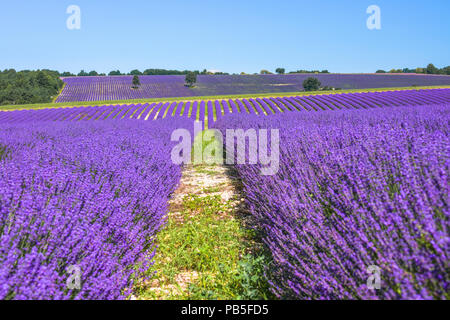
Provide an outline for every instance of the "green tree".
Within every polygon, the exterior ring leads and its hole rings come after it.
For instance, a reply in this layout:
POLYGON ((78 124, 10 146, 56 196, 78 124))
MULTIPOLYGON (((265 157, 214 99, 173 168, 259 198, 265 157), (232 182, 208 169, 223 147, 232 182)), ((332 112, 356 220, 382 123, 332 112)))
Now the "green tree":
POLYGON ((277 74, 285 74, 285 69, 283 68, 278 68, 275 70, 277 74))
POLYGON ((448 66, 442 69, 440 70, 442 70, 442 74, 449 75, 450 75, 450 66, 448 66))
POLYGON ((193 72, 190 72, 186 74, 185 81, 187 85, 187 86, 191 87, 196 83, 197 79, 197 75, 193 72))
POLYGON ((386 71, 384 70, 377 70, 376 73, 386 73, 386 71))
POLYGON ((305 90, 306 91, 316 91, 320 89, 321 83, 317 78, 309 77, 303 83, 303 87, 305 90))
POLYGON ((133 77, 132 84, 132 88, 136 89, 141 85, 138 75, 134 75, 133 77))
POLYGON ((78 74, 78 76, 88 76, 89 74, 83 70, 81 70, 78 74))
POLYGON ((47 75, 42 71, 38 71, 36 77, 36 79, 38 86, 45 88, 49 88, 51 85, 50 86, 50 81, 47 75))
POLYGON ((132 70, 130 73, 130 75, 139 75, 137 76, 142 75, 142 72, 138 71, 140 70, 134 69, 136 70, 132 70))
POLYGON ((40 103, 51 102, 53 97, 57 95, 63 84, 62 80, 59 77, 59 72, 48 70, 42 70, 34 71, 26 70, 18 72, 12 69, 8 70, 0 71, 0 105, 11 104, 17 104, 40 103))
POLYGON ((426 71, 426 73, 429 74, 436 74, 438 73, 438 69, 432 64, 431 63, 427 66, 426 71))
POLYGON ((416 68, 415 72, 418 74, 422 74, 426 72, 427 71, 423 68, 416 68))
POLYGON ((98 73, 95 71, 90 71, 88 75, 91 76, 98 76, 98 73))
POLYGON ((260 71, 260 74, 264 75, 271 74, 273 74, 267 70, 264 69, 260 71))
POLYGON ((109 72, 109 74, 107 75, 112 76, 118 76, 123 74, 118 70, 114 71, 109 72))

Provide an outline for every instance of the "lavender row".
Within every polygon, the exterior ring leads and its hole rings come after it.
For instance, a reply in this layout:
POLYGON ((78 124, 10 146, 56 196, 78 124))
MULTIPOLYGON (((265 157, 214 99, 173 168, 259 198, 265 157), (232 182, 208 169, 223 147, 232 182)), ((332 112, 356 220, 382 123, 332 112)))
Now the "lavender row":
POLYGON ((357 110, 314 113, 281 114, 268 117, 249 115, 230 116, 215 123, 215 127, 221 130, 226 138, 225 128, 271 128, 280 130, 280 169, 275 176, 261 176, 259 165, 236 165, 242 179, 248 205, 264 241, 272 254, 274 265, 267 271, 274 293, 282 298, 302 299, 448 299, 450 284, 448 269, 450 237, 449 183, 450 153, 450 109, 448 104, 423 107, 375 108, 362 112, 357 110), (368 288, 369 268, 380 268, 381 289, 368 288))
POLYGON ((181 168, 173 164, 170 158, 171 143, 170 134, 178 126, 190 128, 189 120, 178 119, 169 121, 147 122, 88 121, 68 122, 27 122, 15 124, 2 124, 0 138, 0 299, 119 299, 127 297, 135 281, 141 281, 155 254, 154 237, 164 223, 168 198, 178 184, 181 174, 181 168), (81 289, 67 287, 67 282, 71 274, 68 266, 77 266, 81 272, 81 289))
POLYGON ((0 113, 0 123, 27 121, 60 121, 117 120, 133 119, 138 120, 149 120, 178 117, 187 118, 213 123, 223 116, 239 113, 246 114, 269 115, 288 112, 338 110, 373 109, 394 106, 422 105, 450 103, 450 89, 435 89, 431 90, 414 90, 383 92, 357 93, 305 96, 273 98, 258 98, 218 100, 212 101, 167 102, 124 105, 110 105, 98 107, 86 107, 24 111, 19 111, 0 113))

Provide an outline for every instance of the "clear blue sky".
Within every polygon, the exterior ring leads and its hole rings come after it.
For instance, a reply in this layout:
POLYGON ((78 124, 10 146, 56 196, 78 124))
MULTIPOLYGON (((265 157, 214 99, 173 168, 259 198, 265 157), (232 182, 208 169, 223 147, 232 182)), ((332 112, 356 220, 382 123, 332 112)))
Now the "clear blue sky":
POLYGON ((229 72, 258 72, 262 69, 274 70, 278 66, 288 70, 307 69, 327 69, 333 72, 373 72, 380 68, 384 69, 425 66, 432 61, 438 68, 450 65, 450 0, 421 1, 417 0, 277 0, 167 0, 163 1, 145 0, 118 1, 94 0, 0 1, 0 68, 32 69, 45 68, 74 72, 95 70, 99 72, 107 72, 118 69, 125 73, 136 68, 205 69, 229 72), (71 3, 81 7, 81 30, 67 30, 66 25, 66 9, 71 3), (382 29, 371 31, 366 28, 367 7, 374 4, 381 8, 382 29))

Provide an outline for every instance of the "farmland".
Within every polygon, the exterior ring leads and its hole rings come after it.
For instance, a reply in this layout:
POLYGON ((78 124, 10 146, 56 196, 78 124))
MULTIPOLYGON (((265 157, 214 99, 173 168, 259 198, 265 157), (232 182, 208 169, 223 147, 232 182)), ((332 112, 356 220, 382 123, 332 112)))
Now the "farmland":
MULTIPOLYGON (((429 89, 320 95, 269 96, 187 101, 160 101, 143 103, 0 112, 0 299, 126 299, 131 297, 217 299, 238 297, 293 299, 448 299, 448 247, 450 229, 448 203, 450 138, 449 121, 450 89, 429 89), (223 203, 215 196, 186 195, 174 210, 168 207, 181 187, 186 189, 184 165, 174 165, 170 153, 175 144, 170 135, 175 129, 184 128, 191 132, 195 121, 203 121, 207 128, 220 130, 225 137, 227 129, 278 129, 280 133, 280 169, 275 175, 259 175, 260 164, 237 164, 232 166, 242 186, 242 197, 252 222, 249 231, 240 230, 238 219, 229 214, 229 202, 223 203), (262 274, 254 274, 263 284, 248 284, 237 265, 246 251, 240 245, 250 230, 265 251, 262 274), (168 284, 184 288, 183 295, 164 295, 164 290, 148 289, 149 284, 177 279, 187 273, 195 275, 192 285, 168 284), (368 265, 382 269, 383 290, 370 290, 366 285, 368 265), (66 287, 66 270, 74 264, 83 269, 81 290, 66 287), (268 292, 258 292, 267 287, 268 292)), ((218 168, 202 167, 193 169, 205 179, 218 168)), ((218 183, 206 190, 202 183, 201 192, 215 194, 226 186, 218 183)))
POLYGON ((420 105, 429 104, 441 104, 450 102, 450 89, 436 89, 432 90, 408 90, 389 92, 376 92, 322 95, 283 97, 270 97, 254 98, 190 101, 176 101, 135 104, 95 106, 56 109, 26 110, 7 112, 0 114, 0 122, 45 121, 52 120, 71 121, 135 119, 144 120, 153 120, 173 117, 178 118, 187 118, 204 122, 213 123, 223 116, 237 113, 263 115, 268 115, 286 112, 368 109, 392 106, 420 105))
POLYGON ((65 86, 55 102, 97 101, 114 100, 162 98, 167 97, 185 97, 252 94, 298 92, 303 90, 302 84, 305 79, 312 76, 320 80, 323 86, 338 88, 346 90, 358 89, 421 86, 431 86, 450 85, 450 76, 441 75, 385 74, 292 74, 284 75, 200 75, 194 88, 189 88, 185 86, 184 76, 140 76, 141 87, 137 89, 131 89, 132 76, 88 77, 73 77, 63 78, 65 86))

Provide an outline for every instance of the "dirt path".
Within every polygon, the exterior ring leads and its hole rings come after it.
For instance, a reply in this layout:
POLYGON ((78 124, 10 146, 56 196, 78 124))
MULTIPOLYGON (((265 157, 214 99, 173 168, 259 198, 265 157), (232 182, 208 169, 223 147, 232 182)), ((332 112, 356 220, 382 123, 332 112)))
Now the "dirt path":
POLYGON ((204 165, 189 165, 184 168, 182 177, 178 188, 173 195, 169 204, 168 224, 165 229, 161 231, 158 237, 159 247, 155 257, 154 271, 158 272, 154 278, 140 287, 132 299, 205 299, 216 298, 235 299, 242 298, 243 290, 240 277, 245 270, 241 270, 241 260, 246 257, 259 251, 261 245, 254 240, 253 233, 248 228, 251 224, 251 217, 246 207, 240 182, 232 167, 221 165, 208 166, 204 165))

